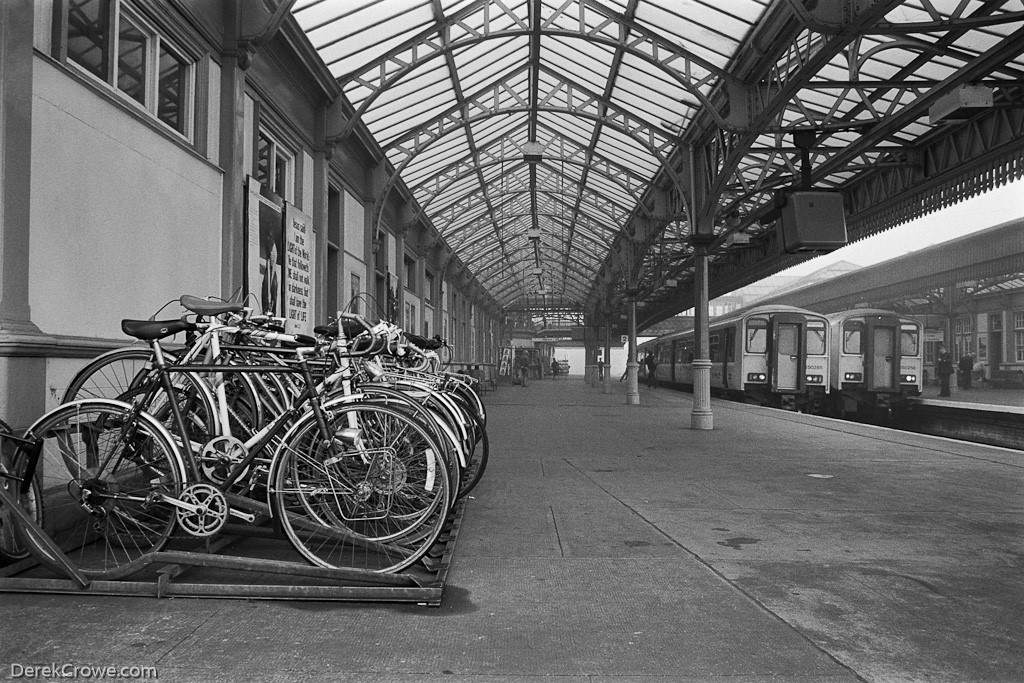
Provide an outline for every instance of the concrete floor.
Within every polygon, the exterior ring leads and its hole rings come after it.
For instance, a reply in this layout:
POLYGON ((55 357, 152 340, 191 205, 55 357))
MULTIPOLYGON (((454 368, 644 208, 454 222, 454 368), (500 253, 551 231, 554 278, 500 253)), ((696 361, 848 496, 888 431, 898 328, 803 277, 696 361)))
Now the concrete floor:
POLYGON ((161 681, 381 681, 512 682, 800 681, 1024 681, 1024 453, 716 401, 713 432, 690 431, 688 395, 641 388, 641 406, 626 406, 621 383, 608 396, 572 377, 501 388, 485 397, 490 409, 491 460, 484 479, 468 503, 442 606, 0 594, 0 676, 11 677, 14 665, 156 666, 161 681))

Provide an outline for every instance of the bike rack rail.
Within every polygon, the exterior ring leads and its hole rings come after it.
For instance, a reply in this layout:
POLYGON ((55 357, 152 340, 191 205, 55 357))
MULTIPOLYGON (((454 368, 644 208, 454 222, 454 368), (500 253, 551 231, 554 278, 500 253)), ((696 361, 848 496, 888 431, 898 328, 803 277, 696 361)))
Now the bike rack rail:
POLYGON ((0 503, 9 506, 27 532, 33 534, 55 558, 54 567, 47 567, 31 558, 0 568, 0 592, 76 594, 111 596, 216 598, 416 603, 436 607, 440 605, 466 502, 462 499, 457 502, 438 541, 415 567, 396 574, 383 574, 357 569, 331 569, 280 558, 295 552, 288 541, 268 527, 229 525, 201 549, 165 550, 140 557, 124 579, 90 579, 82 575, 67 556, 1 486, 0 503), (143 580, 130 579, 144 571, 151 576, 143 580))

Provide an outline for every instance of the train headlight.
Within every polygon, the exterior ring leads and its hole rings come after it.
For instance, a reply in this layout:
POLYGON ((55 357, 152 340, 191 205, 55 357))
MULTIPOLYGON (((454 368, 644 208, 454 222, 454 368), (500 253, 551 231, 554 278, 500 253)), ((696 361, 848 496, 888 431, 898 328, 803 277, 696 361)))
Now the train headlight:
POLYGON ((823 383, 823 375, 807 375, 805 379, 806 383, 818 384, 823 383))
POLYGON ((855 382, 863 382, 863 377, 862 373, 848 372, 844 374, 844 381, 855 382))
POLYGON ((747 378, 747 382, 763 382, 767 381, 767 376, 763 373, 748 373, 747 378))
POLYGON ((908 374, 902 376, 901 380, 905 383, 916 383, 916 375, 908 374))

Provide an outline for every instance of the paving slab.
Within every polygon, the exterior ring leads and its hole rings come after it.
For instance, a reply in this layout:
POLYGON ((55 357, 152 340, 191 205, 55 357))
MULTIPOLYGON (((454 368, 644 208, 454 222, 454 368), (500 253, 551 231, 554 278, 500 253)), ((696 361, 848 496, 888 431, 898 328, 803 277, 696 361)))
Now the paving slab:
POLYGON ((441 607, 391 604, 134 598, 0 594, 0 677, 11 678, 11 665, 49 664, 156 666, 161 681, 390 681, 610 683, 699 682, 1024 681, 1023 502, 1024 456, 1014 452, 713 400, 715 430, 689 429, 690 397, 663 389, 641 389, 641 406, 626 406, 623 384, 608 395, 572 377, 487 393, 492 456, 483 480, 468 502, 441 607))

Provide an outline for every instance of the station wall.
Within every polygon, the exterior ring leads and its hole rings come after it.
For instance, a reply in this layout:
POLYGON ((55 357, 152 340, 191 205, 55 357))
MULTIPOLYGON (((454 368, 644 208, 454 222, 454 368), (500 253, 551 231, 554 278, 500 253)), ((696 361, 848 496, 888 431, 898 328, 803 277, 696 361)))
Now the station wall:
MULTIPOLYGON (((29 87, 0 89, 4 121, 16 121, 23 136, 0 138, 0 158, 16 162, 0 166, 0 201, 18 196, 0 216, 0 300, 9 312, 0 318, 0 416, 21 428, 58 402, 73 374, 99 353, 131 342, 119 329, 122 318, 148 318, 181 294, 230 297, 265 266, 264 253, 246 254, 263 236, 264 214, 250 212, 253 194, 287 216, 288 204, 301 210, 313 240, 309 264, 308 306, 294 322, 319 322, 359 294, 370 295, 359 310, 373 319, 387 310, 380 283, 387 281, 396 299, 398 320, 405 314, 405 277, 416 274, 407 302, 415 309, 416 332, 422 332, 425 314, 432 333, 450 326, 465 345, 458 358, 490 363, 465 327, 471 305, 495 329, 494 303, 472 281, 400 181, 391 186, 386 156, 363 126, 338 136, 348 104, 324 65, 303 47, 305 38, 291 19, 257 48, 231 38, 252 29, 249 19, 232 13, 231 0, 124 0, 91 6, 104 17, 79 12, 68 20, 69 4, 42 0, 8 0, 16 6, 18 40, 0 41, 0 59, 18 63, 29 87), (78 25, 92 21, 118 26, 118 32, 91 31, 78 25), (119 51, 113 33, 138 49, 119 51), (442 305, 457 298, 459 309, 442 305)), ((174 303, 159 315, 172 319, 185 312, 174 303)), ((283 218, 274 229, 291 229, 283 218)))
POLYGON ((221 259, 220 231, 222 173, 214 165, 175 144, 61 72, 46 59, 39 58, 34 69, 29 296, 33 322, 46 334, 121 339, 120 320, 126 317, 147 317, 183 293, 199 295, 219 294, 221 259))

